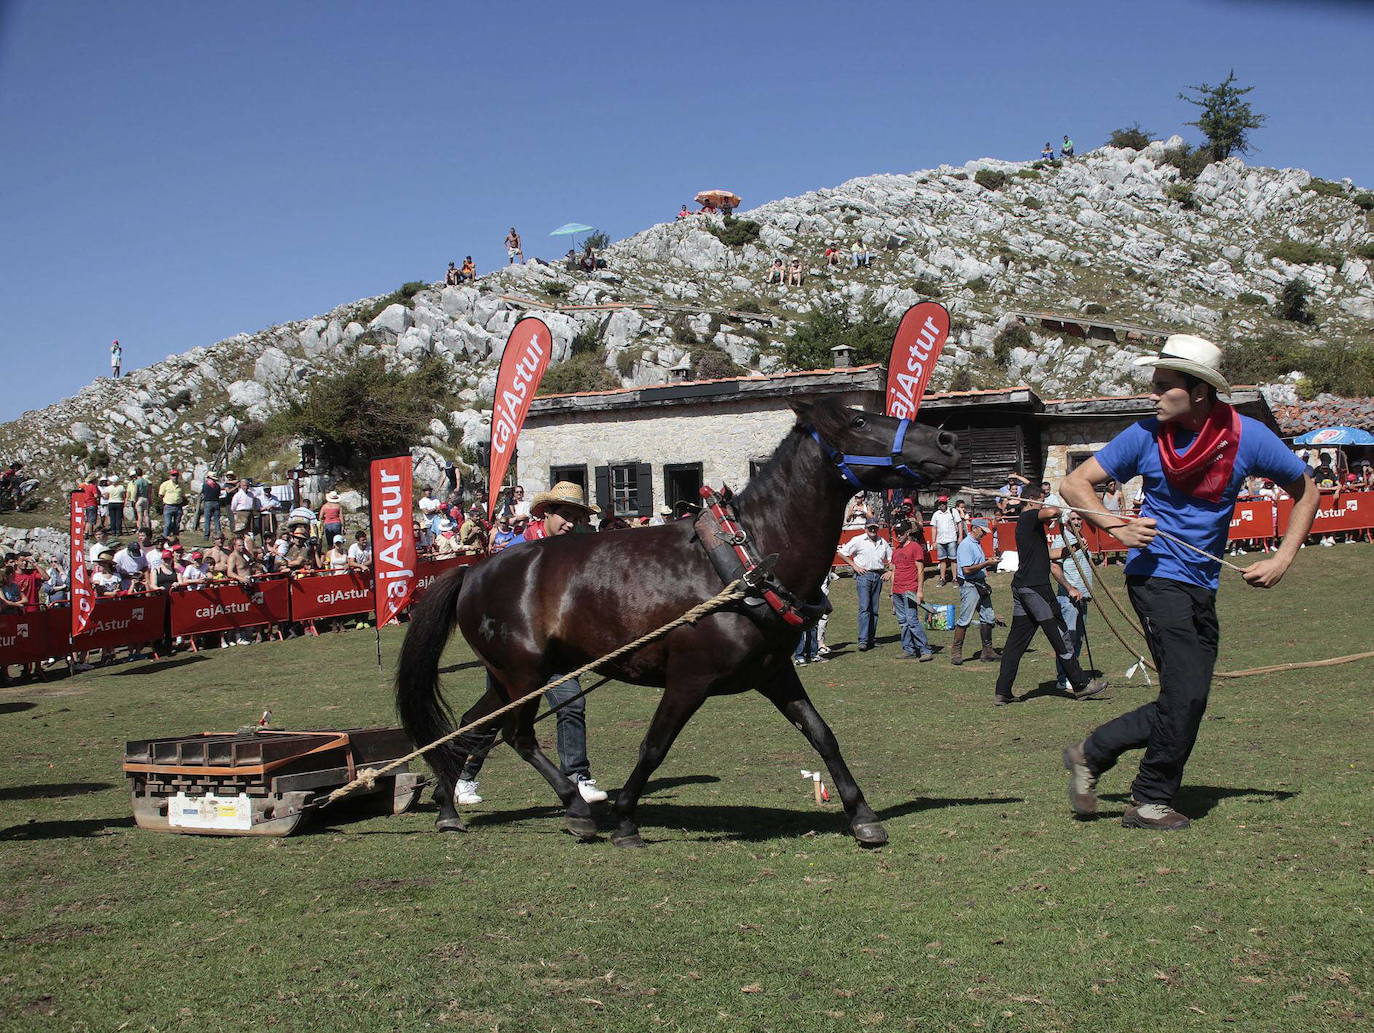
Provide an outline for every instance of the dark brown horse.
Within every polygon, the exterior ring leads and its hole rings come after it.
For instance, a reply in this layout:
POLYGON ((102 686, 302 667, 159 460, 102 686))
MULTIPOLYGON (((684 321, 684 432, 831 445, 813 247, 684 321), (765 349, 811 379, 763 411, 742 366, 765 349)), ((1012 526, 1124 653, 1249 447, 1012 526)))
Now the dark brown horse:
MULTIPOLYGON (((461 568, 432 585, 415 611, 400 657, 396 683, 398 709, 404 726, 418 745, 434 741, 455 727, 438 682, 439 659, 455 623, 491 675, 487 692, 463 717, 464 724, 672 620, 720 591, 723 583, 688 520, 659 526, 595 535, 567 534, 501 552, 471 568, 461 568)), ((816 601, 837 547, 845 505, 857 487, 875 489, 938 480, 957 462, 956 437, 923 426, 822 401, 793 403, 798 422, 737 499, 738 513, 760 556, 777 555, 775 578, 800 599, 816 601)), ((772 702, 822 756, 845 809, 852 833, 861 844, 882 845, 888 836, 844 763, 835 736, 812 705, 790 660, 800 632, 768 609, 738 602, 599 670, 624 682, 665 688, 633 770, 614 800, 617 846, 643 846, 634 817, 641 792, 685 724, 708 697, 756 689, 772 702)), ((549 782, 566 809, 566 826, 577 836, 592 839, 598 829, 586 802, 538 746, 532 726, 537 700, 507 716, 503 736, 549 782)), ((469 752, 481 751, 485 742, 479 736, 462 738, 427 755, 437 777, 440 830, 464 830, 454 804, 455 783, 469 752)))

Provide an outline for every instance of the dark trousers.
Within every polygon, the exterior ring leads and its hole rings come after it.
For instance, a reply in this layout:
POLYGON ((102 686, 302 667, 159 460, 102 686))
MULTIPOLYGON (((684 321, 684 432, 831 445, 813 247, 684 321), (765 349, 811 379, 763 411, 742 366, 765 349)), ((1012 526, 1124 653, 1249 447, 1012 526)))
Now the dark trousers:
POLYGON ((1064 624, 1056 606, 1037 595, 1018 595, 1008 636, 1003 648, 995 695, 1010 698, 1021 658, 1033 639, 1037 629, 1043 632, 1067 674, 1071 686, 1079 691, 1090 681, 1076 659, 1072 645, 1066 642, 1064 624))
POLYGON ((1129 597, 1145 629, 1152 658, 1159 671, 1160 691, 1157 699, 1098 728, 1087 738, 1084 750, 1089 765, 1099 774, 1111 768, 1126 750, 1145 748, 1138 774, 1132 785, 1132 796, 1137 803, 1171 804, 1178 790, 1204 714, 1218 648, 1219 632, 1214 592, 1203 587, 1163 578, 1127 577, 1129 597))

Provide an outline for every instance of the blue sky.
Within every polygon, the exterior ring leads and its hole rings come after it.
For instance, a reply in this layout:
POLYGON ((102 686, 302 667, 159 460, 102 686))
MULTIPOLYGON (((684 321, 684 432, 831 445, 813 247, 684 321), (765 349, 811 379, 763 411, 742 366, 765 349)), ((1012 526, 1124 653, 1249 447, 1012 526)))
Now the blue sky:
POLYGON ((1220 81, 1232 67, 1270 123, 1256 134, 1253 161, 1374 185, 1374 119, 1370 107, 1374 4, 1264 0, 1059 4, 890 2, 489 4, 475 3, 105 3, 0 0, 0 313, 0 352, 12 389, 0 398, 0 420, 62 398, 107 371, 110 339, 122 340, 126 371, 182 351, 442 274, 447 261, 472 254, 483 271, 504 260, 500 239, 512 223, 524 234, 527 254, 549 257, 563 250, 547 232, 570 219, 593 224, 620 238, 671 216, 702 187, 733 188, 751 205, 877 172, 904 171, 990 156, 1021 160, 1067 131, 1084 151, 1133 120, 1165 135, 1195 116, 1176 95, 1186 84, 1220 81))

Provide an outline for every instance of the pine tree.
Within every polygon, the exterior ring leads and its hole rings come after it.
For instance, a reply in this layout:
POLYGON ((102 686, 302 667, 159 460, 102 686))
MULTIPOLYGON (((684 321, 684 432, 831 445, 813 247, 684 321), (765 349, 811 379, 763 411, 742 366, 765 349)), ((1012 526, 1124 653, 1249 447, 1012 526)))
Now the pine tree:
POLYGON ((1223 160, 1233 154, 1247 154, 1249 149, 1248 132, 1263 126, 1267 117, 1254 112, 1249 103, 1242 99, 1255 88, 1235 86, 1236 77, 1233 69, 1225 81, 1215 86, 1204 84, 1186 87, 1197 96, 1179 93, 1180 98, 1202 109, 1199 120, 1185 124, 1197 126, 1207 139, 1215 161, 1223 160))

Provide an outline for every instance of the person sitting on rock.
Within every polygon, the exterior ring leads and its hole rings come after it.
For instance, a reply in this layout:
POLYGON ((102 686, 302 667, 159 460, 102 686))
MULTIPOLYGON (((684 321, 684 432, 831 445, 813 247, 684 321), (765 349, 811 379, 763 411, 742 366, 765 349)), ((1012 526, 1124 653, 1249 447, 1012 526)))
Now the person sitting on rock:
POLYGON ((455 262, 450 261, 445 276, 445 286, 452 286, 460 283, 460 274, 455 262))
POLYGON ((840 263, 840 252, 833 242, 828 242, 823 254, 827 268, 831 268, 838 267, 840 263))
POLYGON ((1054 150, 1052 144, 1047 141, 1042 149, 1041 156, 1040 156, 1042 160, 1054 160, 1054 150))
POLYGON ((677 214, 676 218, 681 219, 689 217, 692 213, 689 211, 688 206, 684 203, 677 214))
POLYGON ((804 275, 800 259, 794 258, 789 267, 787 273, 787 285, 802 286, 804 275))
POLYGON ((768 272, 766 283, 768 285, 775 283, 780 285, 784 284, 786 272, 783 259, 781 258, 776 258, 773 263, 768 272))
POLYGON ((476 277, 475 264, 470 254, 465 259, 459 272, 458 279, 458 283, 469 282, 475 282, 476 277))
POLYGON ((1063 141, 1061 149, 1061 156, 1066 159, 1074 157, 1075 153, 1075 147, 1073 142, 1067 134, 1063 136, 1063 141))

